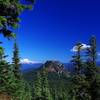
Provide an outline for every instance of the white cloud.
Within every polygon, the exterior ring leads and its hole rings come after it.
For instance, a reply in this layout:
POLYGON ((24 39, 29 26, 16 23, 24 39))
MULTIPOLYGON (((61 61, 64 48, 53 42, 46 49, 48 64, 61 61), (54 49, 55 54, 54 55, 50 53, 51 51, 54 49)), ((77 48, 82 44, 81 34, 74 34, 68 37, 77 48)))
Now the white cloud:
POLYGON ((24 63, 27 64, 31 64, 38 63, 36 61, 32 61, 26 58, 25 59, 21 59, 20 61, 23 65, 24 63))
MULTIPOLYGON (((84 49, 90 48, 90 45, 89 45, 82 43, 81 51, 82 50, 86 50, 84 49)), ((77 52, 78 50, 78 46, 74 46, 71 50, 73 52, 77 52)))

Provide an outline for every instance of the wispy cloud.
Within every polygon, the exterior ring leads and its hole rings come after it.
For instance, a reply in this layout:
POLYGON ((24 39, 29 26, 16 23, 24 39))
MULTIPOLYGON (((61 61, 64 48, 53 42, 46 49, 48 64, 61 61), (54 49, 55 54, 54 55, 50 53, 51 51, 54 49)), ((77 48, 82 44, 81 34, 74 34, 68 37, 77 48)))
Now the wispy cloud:
POLYGON ((27 58, 23 59, 22 60, 21 58, 20 63, 25 64, 23 63, 28 64, 33 64, 38 62, 34 61, 33 61, 27 58))
MULTIPOLYGON (((81 51, 82 50, 86 50, 84 49, 90 48, 90 45, 89 45, 82 43, 81 51)), ((71 52, 77 52, 78 50, 78 46, 74 46, 71 50, 71 52)))

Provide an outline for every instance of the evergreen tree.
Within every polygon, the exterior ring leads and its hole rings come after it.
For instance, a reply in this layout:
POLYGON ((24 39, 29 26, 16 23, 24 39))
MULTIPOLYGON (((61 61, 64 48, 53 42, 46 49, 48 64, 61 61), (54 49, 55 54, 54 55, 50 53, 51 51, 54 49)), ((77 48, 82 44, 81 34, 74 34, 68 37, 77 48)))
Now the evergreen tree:
POLYGON ((71 95, 71 99, 74 100, 91 100, 91 99, 88 93, 88 87, 87 89, 88 84, 85 79, 85 77, 82 71, 83 67, 82 57, 81 54, 81 50, 83 45, 80 43, 79 42, 76 46, 77 52, 76 50, 76 54, 77 55, 73 56, 72 64, 73 63, 75 67, 75 71, 73 77, 71 81, 72 86, 70 91, 69 94, 71 95))
POLYGON ((41 77, 42 81, 41 79, 42 85, 42 100, 52 100, 52 97, 50 93, 50 89, 48 81, 47 75, 45 70, 43 70, 41 74, 41 77))
POLYGON ((88 73, 87 77, 89 80, 94 81, 96 78, 96 74, 97 70, 96 65, 96 55, 97 57, 96 50, 96 39, 93 35, 93 37, 91 37, 89 45, 90 45, 90 48, 87 49, 88 60, 87 61, 87 69, 88 70, 87 73, 88 71, 87 75, 88 73))
POLYGON ((32 100, 32 91, 30 85, 25 81, 23 81, 25 85, 24 88, 25 86, 25 93, 24 96, 25 94, 25 99, 23 100, 32 100))
POLYGON ((91 100, 99 100, 100 98, 100 91, 99 93, 100 85, 99 80, 97 78, 97 73, 96 60, 97 56, 96 45, 96 37, 94 36, 92 36, 90 40, 90 44, 89 42, 90 48, 87 49, 88 53, 87 51, 88 57, 87 64, 86 73, 85 73, 87 81, 89 82, 90 88, 89 86, 89 91, 91 96, 91 100))
POLYGON ((20 72, 20 65, 21 67, 20 63, 19 50, 16 42, 15 40, 14 47, 13 56, 12 61, 13 59, 12 64, 12 73, 14 78, 13 83, 17 84, 16 85, 14 88, 15 91, 13 95, 14 95, 14 99, 17 100, 25 100, 27 98, 29 100, 31 100, 31 93, 29 89, 28 84, 27 86, 25 81, 24 81, 20 72))
POLYGON ((14 47, 13 56, 12 61, 14 62, 12 62, 14 69, 13 67, 14 74, 17 79, 20 79, 21 75, 20 74, 20 63, 19 50, 16 42, 15 40, 14 47))
POLYGON ((1 87, 2 88, 6 89, 5 88, 4 86, 6 83, 7 80, 8 82, 8 76, 9 78, 8 73, 8 65, 6 61, 5 62, 5 58, 4 55, 5 57, 4 52, 4 48, 0 47, 0 90, 2 91, 1 87))
POLYGON ((37 78, 34 84, 33 89, 34 89, 33 92, 34 90, 33 96, 33 100, 43 100, 41 99, 42 97, 42 93, 41 95, 42 91, 42 87, 41 80, 41 76, 40 72, 37 72, 37 78))
POLYGON ((51 97, 49 85, 46 72, 44 68, 42 71, 37 73, 37 78, 35 82, 34 87, 33 100, 52 100, 52 95, 51 97))
POLYGON ((29 86, 25 80, 22 79, 16 83, 16 86, 14 95, 13 100, 32 100, 32 98, 31 91, 29 86))
POLYGON ((15 90, 14 92, 14 88, 16 85, 14 83, 14 79, 12 71, 12 68, 11 65, 5 60, 5 56, 6 57, 4 53, 4 49, 2 48, 0 51, 0 91, 1 93, 5 92, 5 93, 10 95, 11 97, 13 92, 14 94, 15 90))
POLYGON ((75 56, 74 54, 72 62, 75 66, 75 73, 78 75, 80 75, 81 71, 82 65, 81 53, 81 49, 83 45, 81 43, 77 43, 76 46, 76 51, 77 49, 75 56))

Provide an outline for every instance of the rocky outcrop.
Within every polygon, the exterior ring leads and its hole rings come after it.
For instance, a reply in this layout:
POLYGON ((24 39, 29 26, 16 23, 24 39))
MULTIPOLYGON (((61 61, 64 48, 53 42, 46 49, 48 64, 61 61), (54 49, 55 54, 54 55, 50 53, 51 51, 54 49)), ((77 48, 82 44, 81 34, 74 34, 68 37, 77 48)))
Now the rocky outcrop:
POLYGON ((52 72, 63 73, 65 71, 64 66, 63 64, 57 61, 48 61, 42 66, 46 68, 48 72, 52 72))

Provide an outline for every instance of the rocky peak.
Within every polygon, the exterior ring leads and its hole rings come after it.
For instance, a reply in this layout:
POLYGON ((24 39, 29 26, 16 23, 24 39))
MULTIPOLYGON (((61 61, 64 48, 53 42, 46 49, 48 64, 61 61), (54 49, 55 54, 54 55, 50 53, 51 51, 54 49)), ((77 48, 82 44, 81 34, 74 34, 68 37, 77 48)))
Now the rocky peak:
POLYGON ((48 72, 53 72, 62 73, 64 70, 64 65, 58 61, 47 61, 44 65, 43 63, 43 67, 47 69, 48 72))

